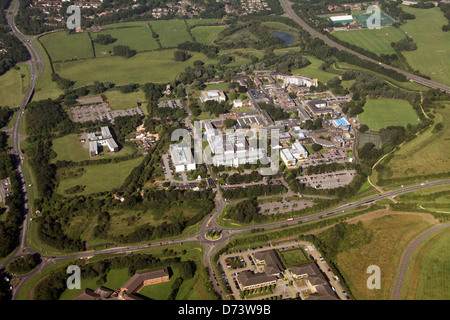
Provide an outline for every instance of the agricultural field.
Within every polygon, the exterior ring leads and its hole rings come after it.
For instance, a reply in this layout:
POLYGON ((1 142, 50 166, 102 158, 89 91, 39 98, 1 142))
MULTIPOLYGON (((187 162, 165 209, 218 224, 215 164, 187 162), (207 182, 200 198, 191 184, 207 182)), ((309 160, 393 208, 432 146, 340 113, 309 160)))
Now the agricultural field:
POLYGON ((58 170, 57 175, 61 178, 56 192, 62 195, 67 195, 64 191, 78 186, 86 186, 82 191, 74 194, 83 195, 111 190, 115 188, 119 188, 134 168, 138 166, 142 161, 142 157, 134 159, 113 163, 76 167, 62 168, 58 170), (67 176, 77 174, 79 175, 72 177, 62 178, 63 175, 67 176))
POLYGON ((349 43, 372 52, 378 55, 383 54, 395 54, 395 50, 391 46, 391 42, 396 42, 406 37, 405 32, 400 29, 391 26, 380 29, 363 29, 347 31, 338 31, 332 34, 339 39, 349 43))
POLYGON ((93 48, 91 39, 88 33, 81 33, 69 34, 63 30, 59 32, 56 32, 45 35, 39 38, 40 41, 46 49, 51 58, 52 62, 57 62, 74 60, 94 58, 93 48))
POLYGON ((25 64, 19 64, 16 66, 20 69, 16 70, 14 67, 4 74, 0 76, 0 106, 8 106, 11 108, 15 108, 19 107, 22 100, 25 92, 29 85, 30 79, 30 70, 29 65, 25 64))
POLYGON ((363 227, 369 234, 372 234, 371 239, 368 243, 356 248, 351 247, 338 253, 337 258, 337 265, 352 293, 357 300, 384 300, 389 299, 390 294, 397 269, 400 262, 400 258, 406 247, 412 239, 426 229, 439 222, 429 214, 405 212, 396 212, 387 210, 376 214, 370 214, 354 219, 362 221, 363 227), (366 283, 369 276, 366 272, 369 265, 376 265, 380 267, 381 273, 381 289, 377 290, 369 290, 366 283))
POLYGON ((415 15, 417 19, 410 20, 400 27, 401 29, 414 39, 414 41, 417 45, 417 50, 403 53, 407 61, 414 70, 418 70, 422 73, 431 77, 431 79, 446 85, 450 85, 450 33, 442 31, 441 27, 447 23, 447 19, 443 15, 439 8, 423 9, 417 9, 403 6, 404 11, 415 15))
POLYGON ((218 34, 226 28, 226 26, 219 25, 217 26, 197 26, 191 29, 191 32, 194 38, 195 38, 197 42, 208 45, 213 43, 218 34))
POLYGON ((54 66, 55 70, 61 77, 70 79, 76 82, 75 87, 91 84, 96 80, 102 82, 109 81, 118 85, 125 85, 131 82, 138 83, 146 83, 150 82, 159 83, 167 83, 172 81, 175 77, 195 60, 202 60, 206 57, 203 54, 194 52, 189 60, 182 62, 178 62, 174 60, 174 48, 169 50, 142 52, 132 57, 127 58, 116 56, 111 56, 81 61, 74 61, 62 63, 56 63, 54 66))
MULTIPOLYGON (((448 172, 450 155, 450 107, 448 103, 445 109, 440 109, 436 110, 435 123, 433 126, 422 133, 416 138, 401 146, 399 150, 395 152, 389 162, 384 161, 382 164, 389 169, 389 178, 395 179, 404 178, 408 178, 421 175, 439 174, 448 172), (437 123, 443 123, 443 129, 438 132, 433 132, 434 128, 437 123)), ((383 171, 380 173, 383 178, 383 171)))
POLYGON ((360 123, 365 124, 372 130, 377 131, 388 126, 405 126, 408 124, 418 124, 418 116, 412 107, 407 101, 395 99, 367 99, 366 103, 364 106, 364 112, 358 116, 360 123))
POLYGON ((110 44, 104 45, 94 42, 96 57, 111 55, 114 47, 120 45, 125 45, 138 52, 154 50, 159 49, 159 46, 157 42, 152 36, 150 28, 145 23, 141 26, 134 26, 110 27, 106 26, 106 29, 98 33, 91 33, 92 40, 95 40, 98 35, 108 34, 117 40, 110 44))
POLYGON ((158 20, 156 21, 151 21, 150 24, 154 32, 159 36, 158 38, 163 48, 172 48, 177 46, 177 45, 186 41, 192 41, 191 37, 187 31, 187 28, 185 24, 182 20, 158 20))

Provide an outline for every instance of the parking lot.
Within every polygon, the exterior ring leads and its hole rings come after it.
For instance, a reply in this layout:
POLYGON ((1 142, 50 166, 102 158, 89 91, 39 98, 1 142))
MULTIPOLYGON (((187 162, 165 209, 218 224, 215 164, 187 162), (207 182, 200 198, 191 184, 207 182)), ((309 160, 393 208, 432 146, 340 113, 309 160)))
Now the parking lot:
POLYGON ((322 153, 318 153, 309 155, 308 160, 306 160, 300 163, 301 166, 304 167, 315 165, 323 163, 345 163, 349 161, 349 158, 348 158, 346 153, 342 150, 336 149, 329 149, 322 153))
POLYGON ((111 110, 107 103, 100 103, 91 105, 79 106, 70 108, 71 115, 74 122, 79 122, 81 123, 90 121, 105 120, 112 122, 114 118, 122 116, 127 116, 138 115, 144 116, 143 110, 139 107, 126 109, 116 110, 111 110))
POLYGON ((331 189, 336 188, 347 185, 352 181, 354 176, 357 172, 354 170, 344 170, 330 173, 317 174, 309 175, 305 175, 297 177, 301 183, 306 184, 307 187, 312 187, 318 189, 331 189))
POLYGON ((280 214, 289 212, 294 210, 295 211, 304 209, 308 207, 311 207, 315 204, 311 201, 305 200, 289 200, 283 199, 282 201, 278 201, 268 202, 262 203, 257 206, 260 213, 264 215, 275 214, 280 214))

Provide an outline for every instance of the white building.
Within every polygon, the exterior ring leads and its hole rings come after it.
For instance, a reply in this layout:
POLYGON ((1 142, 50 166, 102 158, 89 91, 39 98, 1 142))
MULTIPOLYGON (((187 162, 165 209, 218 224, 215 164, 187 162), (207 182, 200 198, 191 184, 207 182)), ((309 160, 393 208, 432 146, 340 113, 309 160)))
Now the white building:
POLYGON ((203 103, 207 101, 211 101, 222 102, 226 101, 226 97, 224 92, 222 91, 224 90, 212 90, 208 91, 202 91, 200 97, 200 99, 202 102, 203 103))
POLYGON ((194 158, 190 148, 188 147, 181 147, 177 145, 176 145, 171 144, 169 150, 171 155, 172 161, 175 167, 175 171, 178 172, 182 172, 194 170, 196 169, 196 166, 194 158))
POLYGON ((104 126, 106 127, 101 127, 101 135, 97 135, 94 133, 88 133, 87 135, 89 142, 89 151, 91 156, 95 156, 98 155, 98 147, 101 146, 107 146, 110 152, 118 152, 118 146, 111 133, 110 132, 109 127, 104 126))
POLYGON ((296 142, 292 144, 292 148, 288 149, 283 149, 280 151, 280 155, 282 159, 286 166, 294 166, 297 162, 299 160, 304 160, 308 158, 308 153, 306 149, 304 148, 302 144, 297 141, 296 142))
POLYGON ((312 79, 304 77, 298 76, 286 76, 284 79, 284 81, 283 86, 286 87, 289 85, 305 86, 308 87, 314 86, 318 86, 318 82, 317 79, 312 79))

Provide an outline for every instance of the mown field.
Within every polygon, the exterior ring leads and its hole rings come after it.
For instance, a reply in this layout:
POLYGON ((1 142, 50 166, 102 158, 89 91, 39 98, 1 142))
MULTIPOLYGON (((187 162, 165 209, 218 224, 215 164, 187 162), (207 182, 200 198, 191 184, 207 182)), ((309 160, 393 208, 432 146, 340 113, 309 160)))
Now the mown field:
MULTIPOLYGON (((104 93, 107 98, 108 103, 111 109, 120 109, 133 108, 138 106, 137 103, 145 103, 146 99, 145 98, 145 94, 143 91, 139 90, 135 92, 126 93, 122 93, 117 90, 109 90, 104 93)), ((141 108, 146 112, 146 107, 141 108)))
MULTIPOLYGON (((85 171, 79 176, 68 178, 61 178, 60 182, 57 189, 57 194, 66 195, 65 190, 72 188, 78 185, 81 186, 85 186, 85 189, 81 192, 75 194, 80 195, 84 195, 111 190, 120 187, 134 168, 140 164, 143 158, 141 157, 116 163, 112 163, 96 165, 93 165, 82 167, 85 171)), ((72 168, 60 168, 57 173, 60 176, 70 170, 73 172, 80 167, 76 167, 72 168)))
POLYGON ((370 215, 356 219, 362 221, 364 229, 373 235, 370 242, 357 248, 351 249, 338 253, 337 258, 337 265, 352 293, 357 300, 384 300, 389 299, 390 294, 401 256, 406 247, 413 238, 421 232, 438 222, 431 215, 418 213, 386 211, 384 212, 370 215), (381 276, 381 288, 378 290, 367 288, 367 280, 370 274, 366 273, 367 268, 372 265, 380 266, 381 276))
POLYGON ((360 122, 369 126, 370 129, 377 131, 388 126, 405 126, 408 124, 418 124, 418 116, 412 107, 407 101, 395 99, 367 99, 366 103, 364 106, 364 112, 358 116, 360 122))
POLYGON ((414 70, 418 70, 422 73, 431 77, 431 79, 450 86, 450 33, 441 31, 442 26, 447 24, 447 20, 439 8, 423 9, 419 9, 411 8, 407 6, 403 6, 404 11, 415 15, 416 19, 408 21, 400 28, 412 37, 417 45, 418 49, 414 51, 404 52, 404 55, 411 66, 414 70))
POLYGON ((303 68, 293 70, 291 74, 298 74, 302 76, 308 77, 313 79, 317 79, 321 82, 325 82, 339 75, 340 71, 336 71, 336 73, 325 71, 320 68, 324 61, 323 61, 312 56, 305 56, 311 63, 311 64, 303 68))
POLYGON ((401 40, 406 36, 404 31, 398 28, 392 27, 386 27, 381 29, 365 29, 346 31, 338 31, 333 33, 334 36, 341 40, 357 46, 372 52, 378 55, 381 54, 395 54, 395 50, 391 46, 391 42, 395 42, 401 40))
POLYGON ((45 46, 52 61, 53 62, 93 58, 94 54, 91 40, 88 33, 81 33, 69 34, 63 30, 59 32, 56 32, 45 35, 40 38, 41 43, 45 46))
POLYGON ((172 81, 175 77, 195 60, 201 60, 206 57, 200 53, 192 53, 192 57, 188 60, 183 62, 178 62, 174 60, 174 48, 169 50, 142 52, 130 58, 125 58, 117 56, 109 56, 81 61, 73 61, 54 64, 55 71, 62 77, 70 79, 76 82, 75 87, 91 84, 96 80, 102 82, 109 81, 118 85, 125 85, 131 82, 138 83, 145 83, 149 82, 160 83, 164 83, 172 81))
POLYGON ((25 64, 18 64, 18 70, 13 68, 4 74, 0 76, 0 106, 8 106, 11 108, 15 108, 19 107, 22 100, 25 92, 29 85, 30 79, 30 70, 29 65, 25 64))

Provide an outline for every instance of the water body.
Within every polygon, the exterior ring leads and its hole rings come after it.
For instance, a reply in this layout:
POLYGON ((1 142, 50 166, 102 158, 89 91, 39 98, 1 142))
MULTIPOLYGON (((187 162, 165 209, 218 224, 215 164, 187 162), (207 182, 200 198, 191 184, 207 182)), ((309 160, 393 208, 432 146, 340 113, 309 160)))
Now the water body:
POLYGON ((294 36, 289 34, 278 32, 275 31, 274 34, 277 37, 285 41, 285 45, 288 46, 290 45, 292 40, 294 36))

